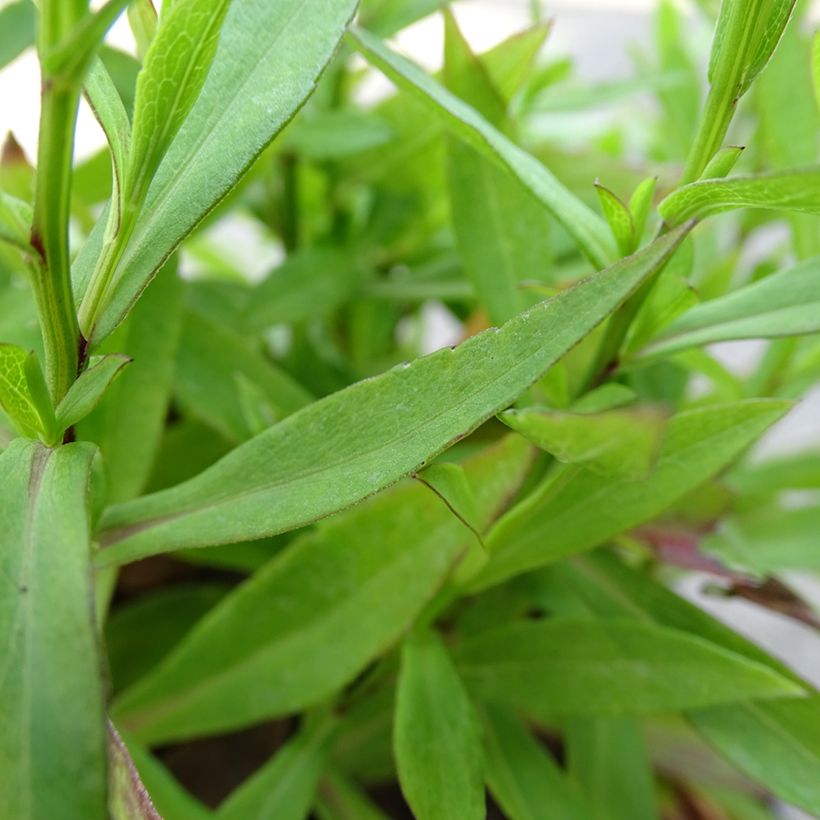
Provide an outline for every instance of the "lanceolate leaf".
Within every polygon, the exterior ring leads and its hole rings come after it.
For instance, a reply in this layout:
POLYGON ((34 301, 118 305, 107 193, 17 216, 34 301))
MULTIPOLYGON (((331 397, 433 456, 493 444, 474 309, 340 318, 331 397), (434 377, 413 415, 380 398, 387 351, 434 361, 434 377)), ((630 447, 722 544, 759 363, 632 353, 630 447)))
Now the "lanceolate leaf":
POLYGON ((549 714, 598 715, 634 714, 695 708, 753 698, 768 698, 803 694, 801 687, 768 667, 687 633, 634 621, 596 621, 566 618, 508 624, 467 639, 457 650, 456 663, 470 690, 483 697, 501 700, 523 710, 549 714))
POLYGON ((37 443, 16 439, 0 457, 0 633, 3 637, 0 683, 0 786, 4 815, 19 820, 73 816, 97 820, 106 819, 106 744, 100 664, 91 600, 90 546, 86 492, 93 449, 87 445, 68 445, 52 451, 37 443))
POLYGON ((131 361, 126 355, 108 354, 91 363, 89 368, 74 382, 66 395, 57 407, 57 423, 61 431, 75 424, 91 412, 98 403, 109 386, 123 368, 131 361))
POLYGON ((770 338, 820 332, 820 258, 815 258, 787 270, 769 276, 762 280, 717 299, 696 306, 673 322, 639 354, 643 357, 669 355, 688 348, 724 341, 754 338, 770 338))
POLYGON ((518 147, 483 118, 477 111, 439 85, 411 61, 389 50, 378 38, 358 27, 350 31, 350 37, 363 55, 400 87, 408 91, 429 107, 462 139, 475 149, 503 167, 519 181, 565 228, 596 267, 604 267, 614 256, 612 243, 607 233, 607 227, 593 212, 566 189, 538 160, 518 147))
POLYGON ((716 405, 683 412, 670 420, 655 470, 643 481, 615 480, 598 476, 587 470, 558 475, 554 482, 549 477, 541 487, 502 518, 485 540, 491 556, 488 564, 471 583, 472 588, 488 586, 527 570, 553 562, 568 555, 589 549, 656 516, 675 501, 725 467, 786 412, 790 405, 782 401, 761 400, 725 405, 716 405))
POLYGON ((417 820, 480 820, 486 816, 483 782, 483 751, 479 718, 439 637, 430 631, 410 636, 403 648, 396 707, 394 741, 399 780, 403 792, 417 820))
POLYGON ((215 814, 216 820, 304 820, 308 817, 318 781, 324 764, 328 746, 334 727, 332 722, 323 722, 307 728, 281 748, 274 757, 231 794, 215 814))
POLYGON ((43 377, 33 351, 27 351, 15 345, 0 343, 0 406, 11 419, 21 434, 30 437, 42 436, 48 441, 54 434, 53 411, 48 394, 42 390, 43 377))
POLYGON ((724 179, 706 180, 692 183, 676 190, 660 203, 658 210, 668 224, 676 225, 692 218, 701 219, 711 215, 742 207, 763 208, 814 214, 820 214, 820 167, 815 166, 804 169, 724 179))
MULTIPOLYGON (((332 55, 356 4, 355 0, 288 0, 274 4, 261 0, 234 0, 223 24, 218 47, 205 83, 194 105, 168 149, 149 190, 145 202, 127 246, 112 275, 113 286, 107 299, 108 305, 96 327, 87 329, 89 338, 99 339, 111 332, 173 249, 230 189, 266 144, 275 136, 312 91, 318 77, 332 55), (264 89, 259 93, 246 93, 244 89, 264 89)), ((99 231, 84 247, 75 269, 76 288, 82 295, 102 244, 99 231)))
MULTIPOLYGON (((411 483, 331 521, 304 536, 213 609, 153 673, 124 693, 114 712, 141 739, 153 742, 239 727, 268 716, 290 713, 319 702, 349 681, 399 636, 449 572, 460 551, 468 547, 474 536, 424 487, 411 483)), ((511 437, 466 466, 484 526, 518 486, 529 463, 529 447, 519 438, 511 437)))
POLYGON ((422 467, 424 463, 509 404, 667 261, 685 234, 685 228, 661 238, 643 251, 509 321, 503 328, 482 333, 453 350, 446 349, 349 388, 313 404, 241 446, 200 476, 175 488, 110 509, 105 518, 103 563, 120 562, 167 550, 254 538, 299 526, 352 504, 422 467), (328 441, 329 424, 333 425, 331 447, 328 441))
POLYGON ((26 252, 33 252, 29 241, 33 214, 29 204, 0 190, 0 240, 9 243, 26 252))

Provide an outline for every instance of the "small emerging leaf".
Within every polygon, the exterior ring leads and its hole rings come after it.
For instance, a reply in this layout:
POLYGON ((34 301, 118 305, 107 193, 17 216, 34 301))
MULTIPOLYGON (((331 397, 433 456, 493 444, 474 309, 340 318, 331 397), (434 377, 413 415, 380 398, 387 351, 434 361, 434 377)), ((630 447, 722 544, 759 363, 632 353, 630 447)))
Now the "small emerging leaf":
POLYGON ((631 253, 635 245, 636 230, 630 210, 613 192, 596 181, 595 185, 602 211, 607 221, 621 253, 625 256, 631 253))
POLYGON ((744 146, 727 146, 716 153, 705 168, 701 176, 702 180, 725 178, 732 170, 742 154, 744 150, 744 146))
POLYGON ((76 380, 58 406, 56 411, 58 428, 63 431, 77 423, 91 412, 98 403, 111 383, 124 367, 130 363, 130 358, 120 354, 110 354, 93 358, 88 369, 76 380))
POLYGON ((25 350, 15 345, 2 343, 0 347, 0 405, 18 429, 21 435, 31 438, 41 436, 53 443, 55 433, 53 419, 53 410, 47 391, 43 392, 44 380, 34 353, 25 350))

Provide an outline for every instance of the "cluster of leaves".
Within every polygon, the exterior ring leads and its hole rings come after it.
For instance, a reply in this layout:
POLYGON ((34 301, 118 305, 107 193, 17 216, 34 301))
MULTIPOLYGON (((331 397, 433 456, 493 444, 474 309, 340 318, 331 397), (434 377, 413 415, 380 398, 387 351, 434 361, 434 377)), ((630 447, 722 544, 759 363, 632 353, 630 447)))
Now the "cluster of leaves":
POLYGON ((0 804, 12 818, 355 819, 401 816, 403 799, 419 820, 467 820, 486 816, 488 800, 507 817, 630 820, 669 817, 762 818, 771 797, 820 813, 820 696, 796 672, 674 593, 679 574, 706 567, 723 595, 742 595, 815 626, 815 615, 782 573, 818 568, 820 454, 811 451, 764 462, 747 459, 750 446, 820 379, 820 166, 818 162, 820 47, 806 32, 806 3, 777 0, 703 0, 697 19, 715 30, 706 79, 674 2, 659 2, 654 52, 637 54, 635 79, 596 86, 578 84, 568 60, 543 58, 550 26, 540 20, 483 54, 473 52, 444 0, 324 0, 165 0, 159 18, 150 0, 110 0, 96 12, 83 0, 15 0, 0 10, 2 65, 36 41, 43 77, 40 140, 35 171, 10 136, 0 162, 0 630, 0 804), (277 734, 269 760, 222 790, 213 812, 171 774, 173 750, 265 725, 277 734), (399 30, 434 12, 444 17, 443 71, 433 77, 385 43, 399 30), (83 95, 107 136, 107 150, 79 164, 72 161, 74 121, 83 95), (255 282, 223 236, 238 225, 283 260, 255 282), (757 365, 743 378, 720 363, 713 342, 766 339, 757 365), (422 357, 431 305, 460 321, 462 342, 422 357), (103 35, 126 7, 139 56, 110 49, 103 35), (362 88, 375 70, 395 85, 385 98, 362 104, 362 88), (616 114, 590 133, 582 115, 593 106, 616 114), (550 128, 569 122, 570 142, 550 128))

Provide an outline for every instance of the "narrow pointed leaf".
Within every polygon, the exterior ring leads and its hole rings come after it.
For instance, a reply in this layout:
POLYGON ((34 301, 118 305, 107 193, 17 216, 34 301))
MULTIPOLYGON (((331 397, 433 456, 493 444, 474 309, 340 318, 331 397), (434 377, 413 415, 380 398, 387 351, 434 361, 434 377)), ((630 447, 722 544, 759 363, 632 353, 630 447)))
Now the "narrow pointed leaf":
POLYGON ((820 258, 814 258, 787 270, 775 274, 717 299, 697 305, 677 319, 639 353, 641 357, 667 356, 686 349, 724 341, 757 338, 772 338, 820 332, 820 258))
POLYGON ((287 743, 262 767, 236 789, 219 808, 215 815, 216 820, 307 820, 327 753, 327 748, 333 729, 332 723, 308 728, 287 743))
MULTIPOLYGON (((198 735, 244 726, 269 716, 287 714, 316 704, 347 683, 399 637, 451 569, 454 561, 474 537, 440 500, 419 484, 408 484, 328 522, 304 536, 215 607, 152 673, 124 693, 113 710, 119 722, 141 740, 152 742, 198 735)), ((520 438, 512 437, 466 465, 484 527, 519 485, 530 462, 529 448, 520 438)))
POLYGON ((483 753, 479 718, 439 637, 430 631, 410 636, 403 649, 395 716, 394 741, 399 780, 404 795, 418 820, 480 820, 486 816, 483 782, 483 753))
POLYGON ((597 621, 563 618, 540 622, 514 623, 486 631, 465 640, 455 654, 457 665, 470 690, 482 697, 500 700, 523 710, 550 714, 593 715, 635 714, 688 709, 754 698, 770 698, 803 694, 801 687, 768 667, 686 633, 637 621, 597 621))
MULTIPOLYGON (((331 57, 356 6, 356 0, 309 0, 288 0, 275 4, 244 0, 233 0, 223 25, 216 53, 204 84, 188 116, 165 153, 125 251, 112 274, 112 288, 107 298, 108 306, 88 336, 98 340, 112 331, 174 248, 228 192, 260 152, 286 124, 313 89, 318 78, 331 57), (243 94, 245 88, 265 89, 264 93, 243 94), (283 38, 288 38, 288 49, 282 47, 283 38)), ((101 247, 102 235, 98 231, 84 246, 74 269, 75 291, 83 295, 101 247)))
POLYGON ((635 189, 628 203, 628 208, 631 215, 634 229, 634 241, 637 247, 640 242, 644 232, 649 214, 653 203, 653 199, 657 183, 657 177, 649 177, 641 182, 635 189))
POLYGON ((589 816, 588 807, 579 791, 554 760, 543 744, 530 733, 512 709, 499 704, 483 704, 481 711, 483 719, 487 785, 494 798, 510 820, 576 820, 581 817, 589 816))
POLYGON ((813 166, 805 169, 723 179, 698 181, 678 189, 665 198, 657 208, 667 224, 677 225, 691 218, 702 219, 711 215, 743 207, 762 208, 820 215, 820 167, 813 166))
POLYGON ((665 414, 652 408, 616 409, 597 414, 563 413, 535 408, 526 408, 518 410, 508 410, 498 416, 500 420, 564 463, 581 464, 600 475, 634 479, 645 478, 650 471, 658 454, 666 421, 665 414))
POLYGON ((175 488, 111 508, 105 516, 103 563, 120 562, 167 550, 248 539, 292 529, 347 506, 417 470, 429 460, 508 405, 666 262, 686 233, 686 228, 670 233, 632 257, 510 320, 503 328, 479 334, 452 351, 448 348, 332 395, 305 408, 240 447, 198 477, 175 488), (335 427, 333 448, 326 446, 330 420, 335 427))
POLYGON ((13 422, 21 434, 30 437, 36 437, 41 434, 45 434, 49 424, 50 401, 48 408, 43 407, 42 403, 38 403, 29 381, 31 366, 28 362, 34 358, 34 353, 14 345, 8 344, 0 344, 0 406, 13 422))
POLYGON ((108 354, 91 361, 90 367, 74 382, 66 395, 57 407, 57 423, 60 429, 64 430, 75 424, 89 414, 99 402, 105 392, 122 369, 132 361, 129 357, 119 354, 108 354))
POLYGON ((705 168, 700 178, 704 180, 723 178, 727 177, 739 159, 745 149, 741 146, 729 146, 719 150, 705 168))
POLYGON ((443 88, 415 64, 387 48, 380 40, 361 28, 353 28, 349 35, 361 53, 401 88, 409 92, 437 114, 460 139, 507 170, 561 223, 594 265, 603 267, 612 259, 614 252, 604 224, 592 211, 565 188, 544 165, 521 149, 496 129, 473 108, 443 88))
POLYGON ((106 744, 103 696, 96 631, 91 606, 90 542, 86 497, 93 447, 76 444, 50 450, 37 443, 17 439, 0 457, 0 494, 3 500, 0 533, 0 632, 4 641, 0 673, 0 784, 4 816, 18 820, 72 816, 92 820, 106 819, 106 744))
POLYGON ((470 584, 471 588, 481 588, 528 570, 599 545, 611 538, 654 517, 730 463, 790 408, 789 403, 772 400, 756 400, 728 405, 716 405, 683 412, 670 420, 655 468, 644 481, 612 480, 585 470, 558 476, 554 485, 549 477, 540 488, 501 519, 485 539, 491 557, 486 567, 470 584))
POLYGON ((636 233, 630 209, 610 190, 596 181, 595 187, 602 210, 621 254, 626 256, 633 251, 636 243, 636 233))
POLYGON ((0 190, 0 241, 4 241, 26 252, 34 252, 29 243, 33 214, 31 206, 27 203, 0 190))

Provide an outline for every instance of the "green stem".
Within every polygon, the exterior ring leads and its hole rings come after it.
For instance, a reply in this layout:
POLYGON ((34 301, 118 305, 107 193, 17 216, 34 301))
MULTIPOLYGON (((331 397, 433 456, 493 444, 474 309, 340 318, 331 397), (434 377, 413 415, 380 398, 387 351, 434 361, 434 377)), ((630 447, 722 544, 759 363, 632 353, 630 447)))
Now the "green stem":
POLYGON ((730 88, 717 89, 713 86, 709 92, 696 137, 689 152, 680 185, 684 185, 697 180, 701 175, 709 162, 721 148, 736 109, 737 102, 730 88))
POLYGON ((61 400, 76 377, 80 339, 71 286, 68 235, 71 171, 75 123, 79 98, 79 89, 58 86, 46 76, 43 81, 34 213, 31 242, 41 258, 32 278, 45 350, 45 366, 50 395, 55 404, 61 400))

